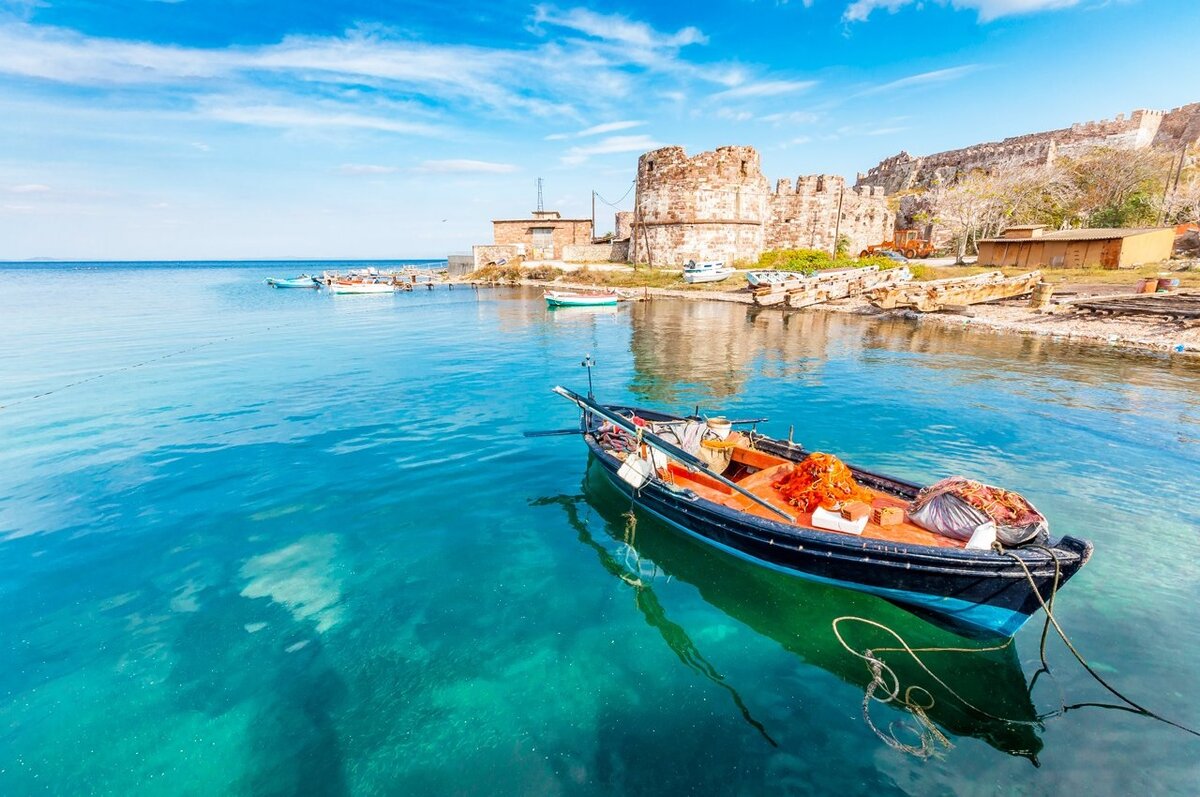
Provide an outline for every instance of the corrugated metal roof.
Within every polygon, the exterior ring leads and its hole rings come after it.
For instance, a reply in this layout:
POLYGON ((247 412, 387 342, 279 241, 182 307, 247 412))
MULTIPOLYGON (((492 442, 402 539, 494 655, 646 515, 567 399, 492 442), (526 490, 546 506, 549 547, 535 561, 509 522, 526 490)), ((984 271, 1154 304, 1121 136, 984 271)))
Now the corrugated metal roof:
POLYGON ((979 243, 990 242, 997 243, 1028 243, 1042 241, 1082 241, 1116 239, 1174 229, 1172 228, 1089 228, 1044 233, 1038 236, 1030 237, 1004 237, 981 239, 979 243))

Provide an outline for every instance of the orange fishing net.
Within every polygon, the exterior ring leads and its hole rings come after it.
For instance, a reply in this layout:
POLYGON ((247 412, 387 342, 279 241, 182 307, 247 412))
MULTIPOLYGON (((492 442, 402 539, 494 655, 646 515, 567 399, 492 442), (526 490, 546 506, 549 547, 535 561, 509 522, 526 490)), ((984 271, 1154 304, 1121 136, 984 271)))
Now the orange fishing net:
POLYGON ((839 504, 852 500, 859 500, 870 504, 874 496, 855 482, 849 468, 835 456, 818 452, 809 456, 773 485, 791 505, 804 508, 808 513, 820 506, 828 510, 834 510, 839 504))

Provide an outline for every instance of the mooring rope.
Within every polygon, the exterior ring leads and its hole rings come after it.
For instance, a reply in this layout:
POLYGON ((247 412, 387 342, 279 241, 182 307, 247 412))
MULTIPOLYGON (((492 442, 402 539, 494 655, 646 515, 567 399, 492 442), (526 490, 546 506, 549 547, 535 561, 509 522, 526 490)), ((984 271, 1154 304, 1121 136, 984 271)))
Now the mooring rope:
POLYGON ((290 323, 257 329, 250 333, 244 332, 194 345, 135 363, 103 372, 32 395, 17 399, 6 404, 0 405, 0 411, 103 378, 149 365, 181 355, 193 352, 251 334, 260 334, 278 329, 294 326, 305 321, 296 321, 290 323))
MULTIPOLYGON (((1047 625, 1043 630, 1041 655, 1042 667, 1048 670, 1045 657, 1045 647, 1047 628, 1051 625, 1074 657, 1093 679, 1127 706, 1130 711, 1157 720, 1194 736, 1200 737, 1200 731, 1189 727, 1165 717, 1143 706, 1125 695, 1110 684, 1086 661, 1066 634, 1054 615, 1052 607, 1059 582, 1060 564, 1054 551, 1042 545, 1029 546, 1046 552, 1055 563, 1055 576, 1054 589, 1051 593, 1049 601, 1044 599, 1028 567, 1020 557, 1010 551, 998 549, 999 553, 1016 561, 1021 568, 1047 618, 1047 625)), ((1093 703, 1082 703, 1069 706, 1063 706, 1057 714, 1076 708, 1101 705, 1093 703)))
POLYGON ((1061 699, 1059 710, 1040 715, 1034 720, 1021 720, 998 716, 970 702, 930 669, 919 654, 939 652, 985 653, 1003 650, 1013 643, 1013 637, 992 647, 941 647, 913 648, 895 631, 882 623, 856 616, 840 616, 833 621, 832 627, 839 644, 850 653, 866 662, 871 678, 864 693, 863 716, 868 727, 891 748, 923 758, 929 758, 942 752, 937 745, 948 750, 955 745, 938 729, 927 714, 935 704, 934 696, 925 688, 914 685, 901 691, 899 675, 877 655, 889 652, 904 652, 937 684, 968 709, 987 719, 1008 724, 1041 727, 1045 719, 1061 715, 1070 710, 1083 707, 1114 708, 1149 717, 1198 737, 1200 732, 1164 717, 1132 700, 1105 681, 1083 657, 1065 633, 1053 612, 1054 602, 1061 583, 1061 564, 1053 550, 1043 545, 1028 546, 1045 552, 1054 563, 1055 573, 1048 599, 1043 596, 1027 565, 1020 557, 996 544, 995 551, 1017 562, 1046 616, 1039 647, 1041 667, 1032 680, 1029 689, 1031 693, 1039 675, 1050 670, 1045 653, 1051 625, 1075 658, 1096 681, 1126 705, 1118 705, 1089 702, 1067 705, 1061 699), (838 625, 849 620, 875 627, 894 637, 900 648, 868 648, 860 652, 848 645, 838 625), (871 700, 883 703, 894 703, 904 708, 916 719, 920 727, 914 728, 902 722, 890 723, 886 732, 878 727, 870 715, 871 700), (907 729, 919 738, 919 744, 906 743, 897 736, 896 728, 907 729))

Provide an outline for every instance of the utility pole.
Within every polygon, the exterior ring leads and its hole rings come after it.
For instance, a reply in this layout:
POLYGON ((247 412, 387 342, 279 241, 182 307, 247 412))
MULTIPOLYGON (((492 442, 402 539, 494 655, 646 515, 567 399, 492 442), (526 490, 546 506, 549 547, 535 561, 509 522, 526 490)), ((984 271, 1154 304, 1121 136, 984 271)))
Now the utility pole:
POLYGON ((838 240, 840 236, 840 226, 845 188, 845 184, 843 182, 839 196, 835 226, 835 233, 833 241, 832 253, 836 259, 837 254, 838 240))
POLYGON ((596 192, 592 189, 591 196, 591 217, 592 221, 591 226, 591 234, 593 242, 596 238, 596 213, 595 208, 596 192))

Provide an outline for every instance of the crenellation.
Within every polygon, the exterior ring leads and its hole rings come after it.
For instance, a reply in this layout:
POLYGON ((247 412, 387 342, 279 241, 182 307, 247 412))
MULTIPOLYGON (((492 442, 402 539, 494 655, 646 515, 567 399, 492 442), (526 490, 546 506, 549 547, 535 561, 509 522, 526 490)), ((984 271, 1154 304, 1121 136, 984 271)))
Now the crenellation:
POLYGON ((1060 154, 1075 155, 1097 146, 1142 149, 1148 147, 1174 151, 1200 143, 1200 102, 1168 110, 1136 109, 1127 116, 1122 113, 1110 119, 1077 123, 1062 129, 1021 135, 921 157, 914 157, 905 151, 881 160, 877 165, 858 177, 858 183, 882 186, 889 193, 929 186, 937 182, 953 181, 975 170, 993 172, 999 169, 1051 163, 1060 154))
POLYGON ((762 173, 758 152, 750 147, 722 147, 690 157, 680 147, 669 147, 644 154, 639 160, 631 252, 634 262, 676 265, 690 259, 702 260, 753 261, 768 249, 814 248, 834 251, 839 236, 846 235, 852 252, 888 238, 894 221, 883 187, 863 186, 848 189, 844 176, 819 174, 777 180, 773 192, 762 173))

